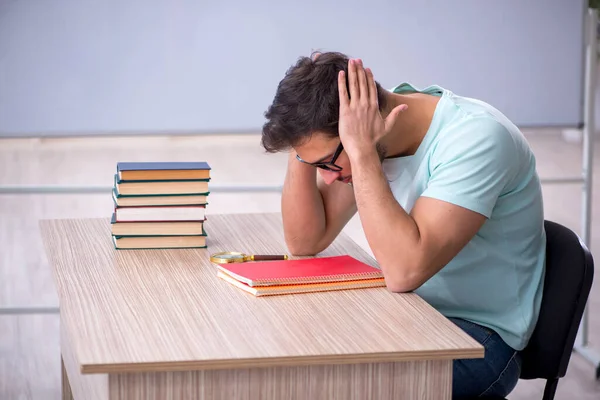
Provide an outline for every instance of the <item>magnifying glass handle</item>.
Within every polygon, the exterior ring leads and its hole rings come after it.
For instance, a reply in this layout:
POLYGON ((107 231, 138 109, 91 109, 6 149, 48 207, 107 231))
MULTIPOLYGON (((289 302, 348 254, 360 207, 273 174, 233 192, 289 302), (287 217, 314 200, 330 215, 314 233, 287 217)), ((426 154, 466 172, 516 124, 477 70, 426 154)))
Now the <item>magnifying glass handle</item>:
POLYGON ((266 261, 283 260, 287 260, 289 256, 285 255, 252 255, 251 257, 251 261, 266 261))

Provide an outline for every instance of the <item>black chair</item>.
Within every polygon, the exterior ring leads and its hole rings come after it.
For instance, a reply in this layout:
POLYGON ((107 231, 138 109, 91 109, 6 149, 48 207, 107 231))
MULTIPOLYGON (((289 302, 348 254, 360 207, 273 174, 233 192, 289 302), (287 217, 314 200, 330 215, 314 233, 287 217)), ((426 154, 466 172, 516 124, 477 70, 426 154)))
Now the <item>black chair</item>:
POLYGON ((593 280, 594 268, 592 254, 575 233, 568 228, 555 222, 545 220, 545 227, 547 238, 547 254, 544 290, 539 318, 529 343, 522 353, 523 361, 520 378, 525 380, 536 379, 547 379, 542 400, 550 400, 554 398, 559 379, 565 376, 576 337, 593 280))

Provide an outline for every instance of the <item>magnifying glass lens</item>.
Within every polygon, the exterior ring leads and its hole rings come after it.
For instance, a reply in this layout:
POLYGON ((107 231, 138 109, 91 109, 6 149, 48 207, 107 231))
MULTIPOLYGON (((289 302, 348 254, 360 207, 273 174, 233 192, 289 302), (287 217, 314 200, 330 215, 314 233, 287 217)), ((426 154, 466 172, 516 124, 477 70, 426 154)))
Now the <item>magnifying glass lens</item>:
POLYGON ((245 262, 245 254, 237 252, 222 252, 220 253, 213 254, 210 258, 212 262, 218 263, 245 262))
POLYGON ((218 255, 219 258, 228 259, 238 259, 243 258, 243 255, 237 254, 222 254, 218 255))

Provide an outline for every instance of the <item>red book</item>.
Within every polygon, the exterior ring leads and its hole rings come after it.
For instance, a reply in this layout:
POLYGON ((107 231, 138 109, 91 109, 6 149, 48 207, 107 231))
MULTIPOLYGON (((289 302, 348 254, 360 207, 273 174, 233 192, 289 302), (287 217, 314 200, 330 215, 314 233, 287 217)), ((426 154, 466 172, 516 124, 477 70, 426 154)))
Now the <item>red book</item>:
POLYGON ((383 278, 382 270, 378 269, 347 255, 339 256, 278 261, 263 261, 223 264, 217 266, 218 270, 252 287, 258 286, 289 285, 365 280, 383 278))

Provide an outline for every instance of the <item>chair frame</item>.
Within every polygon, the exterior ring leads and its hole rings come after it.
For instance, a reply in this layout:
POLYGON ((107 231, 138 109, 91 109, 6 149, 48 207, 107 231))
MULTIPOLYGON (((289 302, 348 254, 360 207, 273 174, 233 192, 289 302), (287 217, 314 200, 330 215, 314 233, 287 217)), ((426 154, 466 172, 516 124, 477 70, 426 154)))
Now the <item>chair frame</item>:
MULTIPOLYGON (((572 319, 558 367, 557 377, 547 378, 538 373, 534 369, 521 375, 521 379, 528 380, 532 379, 545 378, 546 383, 542 400, 550 400, 554 399, 559 380, 566 375, 567 370, 574 347, 576 338, 580 328, 583 315, 587 304, 593 281, 594 273, 594 262, 593 257, 589 249, 579 236, 569 228, 559 223, 545 219, 544 226, 547 232, 549 226, 553 225, 558 228, 567 230, 578 239, 584 260, 584 269, 581 280, 576 304, 574 310, 572 319)), ((525 358, 523 363, 527 362, 525 358)))

